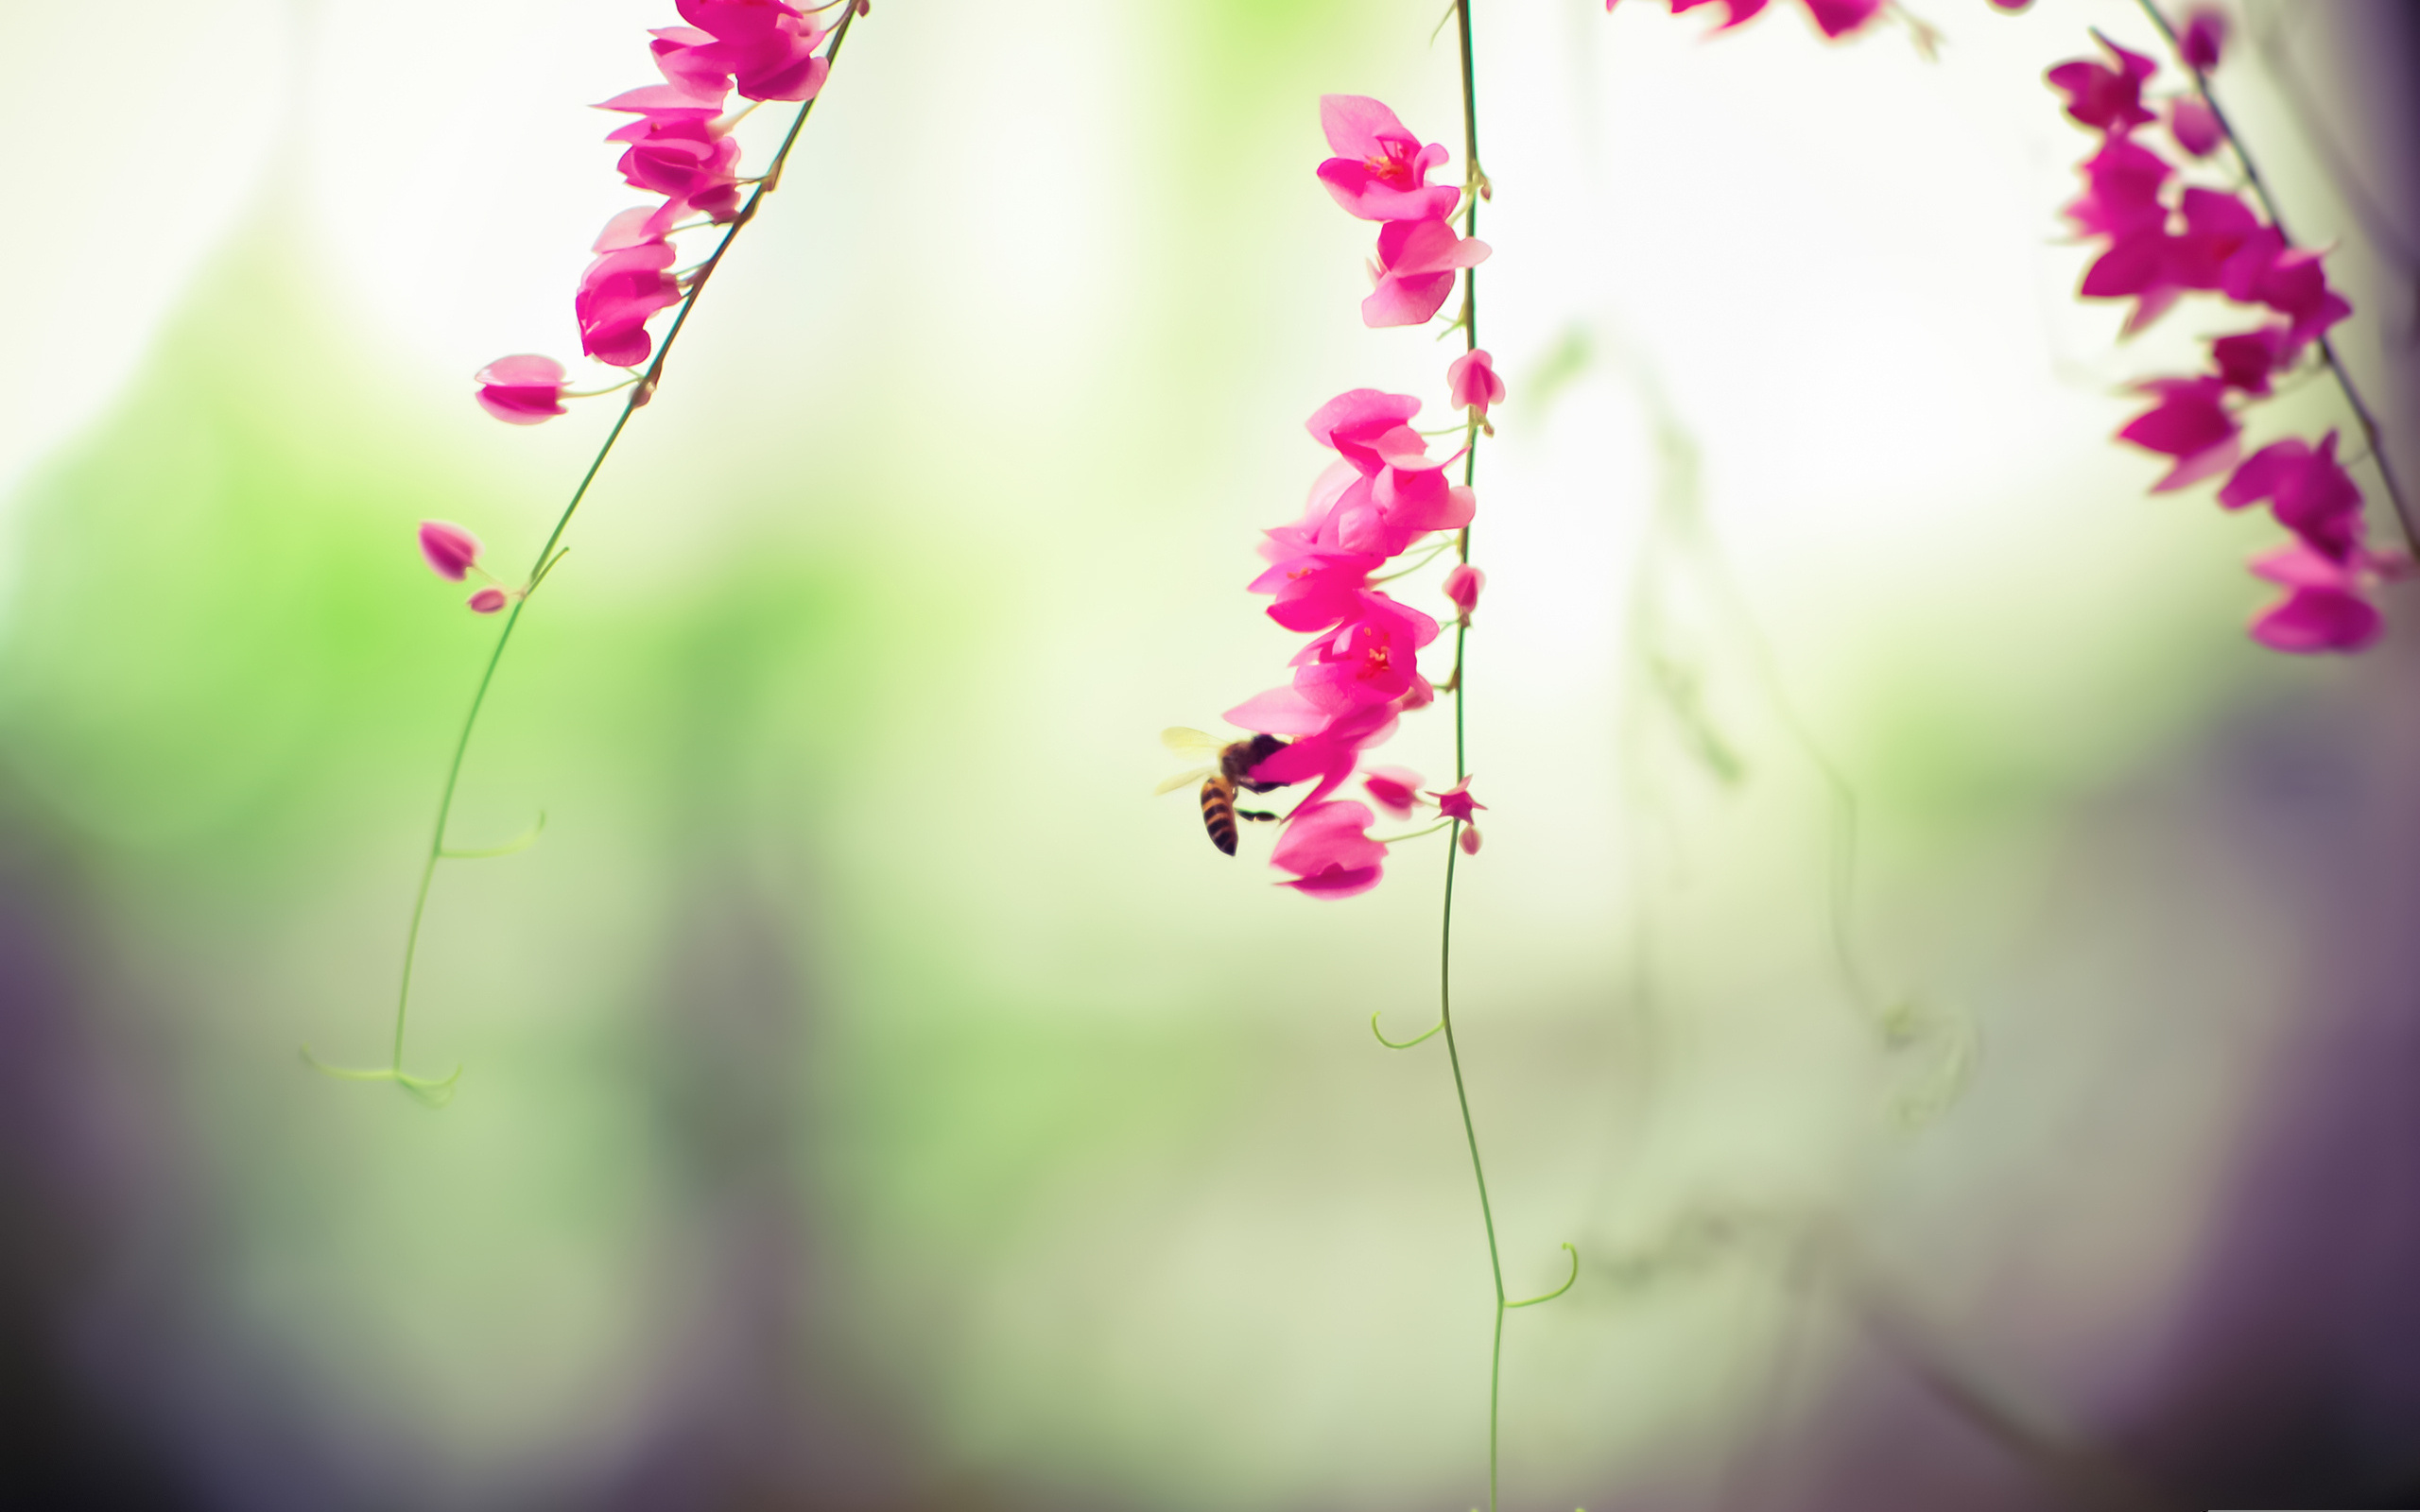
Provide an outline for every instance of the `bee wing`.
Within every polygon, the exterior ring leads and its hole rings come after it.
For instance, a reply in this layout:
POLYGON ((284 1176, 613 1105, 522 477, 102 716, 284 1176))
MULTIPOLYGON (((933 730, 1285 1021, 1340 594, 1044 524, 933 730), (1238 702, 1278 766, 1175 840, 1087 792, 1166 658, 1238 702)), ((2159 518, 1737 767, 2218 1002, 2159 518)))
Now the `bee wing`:
POLYGON ((1184 727, 1171 727, 1161 731, 1161 741, 1167 748, 1181 755, 1215 755, 1223 750, 1228 741, 1203 731, 1184 727))
POLYGON ((1161 796, 1201 782, 1213 774, 1214 768, 1202 767, 1176 775, 1161 782, 1154 790, 1154 796, 1161 796))

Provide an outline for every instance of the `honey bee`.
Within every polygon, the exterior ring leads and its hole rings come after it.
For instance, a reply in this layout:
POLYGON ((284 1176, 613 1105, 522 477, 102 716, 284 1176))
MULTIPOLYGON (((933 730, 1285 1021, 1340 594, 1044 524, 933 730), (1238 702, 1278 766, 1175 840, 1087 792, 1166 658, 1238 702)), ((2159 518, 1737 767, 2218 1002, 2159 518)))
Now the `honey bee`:
POLYGON ((1173 727, 1162 731, 1163 744, 1179 754, 1215 755, 1215 765, 1179 774, 1159 784, 1154 793, 1164 795, 1201 780, 1200 801, 1204 826, 1213 844, 1225 855, 1236 855, 1237 843, 1236 820, 1272 821, 1280 816, 1267 811, 1239 810, 1234 805, 1238 786, 1256 795, 1276 790, 1287 784, 1250 781, 1247 773, 1288 743, 1281 737, 1264 733, 1230 742, 1193 729, 1173 727))

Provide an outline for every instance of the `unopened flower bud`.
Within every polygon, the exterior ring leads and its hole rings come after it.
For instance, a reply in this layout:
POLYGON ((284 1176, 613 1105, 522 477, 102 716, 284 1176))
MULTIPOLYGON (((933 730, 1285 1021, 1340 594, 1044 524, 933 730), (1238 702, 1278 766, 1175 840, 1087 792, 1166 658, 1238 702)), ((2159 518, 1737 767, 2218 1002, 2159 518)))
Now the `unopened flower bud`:
POLYGON ((1465 624, 1475 608, 1485 583, 1485 574, 1466 563, 1457 565, 1447 574, 1443 585, 1444 593, 1457 607, 1465 624))
POLYGON ((1472 410, 1482 422, 1490 406, 1504 402, 1506 387, 1494 369, 1492 355, 1484 349, 1473 349, 1448 366, 1447 376, 1450 405, 1472 410))
POLYGON ((2169 126, 2172 136, 2186 151, 2196 157, 2206 157, 2223 142, 2223 132, 2212 109, 2199 98, 2191 96, 2179 96, 2170 106, 2169 126))
POLYGON ((2202 74, 2213 71, 2219 64, 2227 29, 2226 16, 2213 5, 2198 8, 2188 15, 2179 36, 2179 52, 2187 66, 2202 74))
POLYGON ((493 586, 479 589, 467 599, 467 605, 474 612, 481 614, 493 614, 504 609, 510 599, 503 589, 493 586))
POLYGON ((1394 817, 1400 819, 1408 817, 1414 807, 1420 776, 1408 769, 1397 767, 1372 768, 1364 777, 1364 784, 1372 799, 1394 817))
POLYGON ((1479 850, 1481 844, 1480 831, 1474 825, 1465 824, 1461 833, 1458 843, 1464 855, 1475 856, 1479 850))
POLYGON ((509 423, 527 425, 539 423, 565 412, 562 400, 566 372, 560 363, 544 355, 521 354, 496 359, 474 376, 481 387, 475 398, 491 415, 509 423))
POLYGON ((482 548, 477 539, 463 527, 441 521, 424 521, 419 529, 419 544, 432 570, 444 578, 459 582, 475 563, 482 548))

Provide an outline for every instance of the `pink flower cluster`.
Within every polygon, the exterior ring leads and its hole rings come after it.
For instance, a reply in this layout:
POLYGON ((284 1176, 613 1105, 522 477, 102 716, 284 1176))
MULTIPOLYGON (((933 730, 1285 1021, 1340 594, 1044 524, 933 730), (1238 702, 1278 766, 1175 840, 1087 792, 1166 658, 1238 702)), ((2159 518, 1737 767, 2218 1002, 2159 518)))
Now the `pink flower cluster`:
MULTIPOLYGON (((1888 9, 1888 0, 1803 0, 1811 19, 1827 39, 1836 39, 1861 28, 1888 9)), ((1721 4, 1726 17, 1715 29, 1729 29, 1754 18, 1765 9, 1770 0, 1668 0, 1670 9, 1675 15, 1706 4, 1721 4)), ((2032 0, 1989 0, 1996 9, 2013 12, 2026 9, 2032 0)), ((1607 12, 1612 11, 1616 0, 1604 0, 1607 12)))
MULTIPOLYGON (((1411 422, 1423 405, 1416 397, 1359 388, 1338 395, 1308 418, 1308 433, 1335 456, 1315 481, 1301 519, 1267 531, 1260 551, 1268 565, 1249 590, 1270 597, 1269 617, 1309 639, 1291 660, 1291 679, 1227 712, 1226 719, 1244 730, 1295 737, 1248 774, 1255 782, 1314 784, 1287 818, 1271 863, 1296 875, 1288 885, 1310 895, 1340 899, 1373 888, 1381 878, 1386 846, 1366 833, 1375 816, 1364 801, 1331 797, 1359 771, 1363 754, 1393 735, 1401 714, 1433 703, 1437 692, 1418 667, 1419 653, 1442 633, 1438 619, 1396 600, 1378 586, 1388 565, 1436 535, 1467 527, 1476 512, 1473 490, 1450 482, 1444 470, 1461 455, 1435 458, 1411 422)), ((1453 232, 1446 222, 1460 191, 1422 182, 1445 149, 1420 144, 1375 100, 1327 95, 1322 120, 1339 158, 1321 164, 1317 174, 1349 213, 1384 221, 1380 254, 1453 232)), ((1362 313, 1370 325, 1417 323, 1432 315, 1450 290, 1454 267, 1473 266, 1487 249, 1462 238, 1439 264, 1445 271, 1411 275, 1400 261, 1388 265, 1362 313)), ((1448 389, 1474 432, 1506 392, 1485 350, 1473 350, 1449 368, 1448 389)), ((1367 771, 1363 786, 1373 801, 1400 819, 1421 804, 1418 774, 1390 766, 1367 771)), ((1465 626, 1484 578, 1465 563, 1448 575, 1444 592, 1465 626)), ((1428 796, 1446 818, 1469 821, 1475 807, 1464 782, 1428 796)), ((1475 854, 1478 833, 1466 827, 1461 844, 1475 854)))
MULTIPOLYGON (((2068 219, 2101 249, 2082 281, 2083 298, 2134 300, 2124 329, 2130 335, 2155 320, 2187 292, 2210 292, 2262 315, 2261 324, 2213 339, 2208 371, 2152 379, 2137 387, 2155 403, 2118 432, 2120 438, 2173 460, 2152 491, 2169 491, 2226 473, 2218 500, 2231 510, 2265 501, 2294 541, 2255 561, 2253 573, 2286 591, 2252 621, 2252 637, 2273 649, 2297 653, 2359 650, 2377 639, 2383 625, 2368 590, 2405 570, 2403 558, 2365 545, 2361 491, 2337 459, 2338 436, 2332 431, 2317 445, 2289 438, 2241 458, 2242 409, 2271 393, 2274 378, 2293 369, 2352 306, 2327 284, 2319 252, 2295 248, 2238 194, 2182 182, 2174 163, 2135 133, 2164 115, 2143 94, 2159 65, 2094 33, 2107 59, 2069 60, 2048 71, 2048 83, 2067 98, 2066 114, 2102 136, 2100 149, 2080 166, 2086 191, 2065 210, 2068 219)), ((2189 158, 2207 158, 2226 143, 2225 131, 2198 90, 2167 102, 2167 133, 2189 158)), ((2179 38, 2180 50, 2196 77, 2217 66, 2224 39, 2222 17, 2206 9, 2191 17, 2179 38)))
POLYGON ((1364 96, 1326 95, 1321 101, 1322 125, 1334 157, 1321 163, 1316 173, 1339 204, 1354 216, 1381 224, 1375 254, 1369 267, 1374 291, 1361 302, 1363 323, 1372 328, 1423 324, 1432 318, 1449 295, 1459 271, 1484 261, 1492 250, 1484 242, 1458 235, 1450 220, 1463 191, 1454 186, 1426 184, 1426 175, 1450 156, 1441 144, 1422 144, 1382 102, 1364 96))
MULTIPOLYGON (((732 93, 751 101, 806 101, 821 90, 830 63, 819 51, 829 33, 814 17, 830 5, 804 11, 783 0, 675 0, 685 26, 652 29, 651 54, 665 82, 629 90, 597 108, 634 118, 606 136, 624 148, 616 166, 628 185, 661 198, 614 215, 592 247, 597 255, 579 279, 573 304, 584 353, 609 366, 635 369, 652 354, 648 320, 683 300, 685 287, 669 237, 689 226, 728 223, 741 212, 740 146, 728 134, 741 112, 724 111, 732 93)), ((490 413, 510 423, 533 424, 563 412, 564 370, 549 357, 520 355, 500 359, 476 375, 478 401, 490 413)))

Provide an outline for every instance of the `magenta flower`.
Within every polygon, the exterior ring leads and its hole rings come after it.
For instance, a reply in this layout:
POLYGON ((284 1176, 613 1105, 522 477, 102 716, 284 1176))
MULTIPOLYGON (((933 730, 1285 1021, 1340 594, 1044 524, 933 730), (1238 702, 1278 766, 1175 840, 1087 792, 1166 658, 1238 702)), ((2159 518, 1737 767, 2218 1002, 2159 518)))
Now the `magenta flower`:
POLYGON ((1804 0, 1809 14, 1827 39, 1837 39, 1866 25, 1883 7, 1884 0, 1804 0))
POLYGON ((2158 404, 2119 430, 2118 437, 2152 451, 2178 458, 2175 467, 2151 489, 2153 492, 2176 490, 2231 467, 2239 452, 2239 423, 2221 403, 2227 385, 2217 376, 2185 379, 2154 379, 2136 387, 2160 398, 2158 404))
POLYGON ((1320 100, 1322 129, 1335 157, 1321 163, 1315 173, 1341 207, 1358 218, 1379 221, 1416 221, 1449 216, 1460 200, 1461 191, 1453 186, 1426 184, 1426 172, 1446 161, 1450 154, 1441 144, 1423 145, 1382 102, 1366 96, 1329 94, 1320 100))
POLYGON ((1448 297, 1460 270, 1485 261, 1492 249, 1479 239, 1461 237, 1443 218, 1389 221, 1381 228, 1373 272, 1374 292, 1361 302, 1364 324, 1373 329, 1421 324, 1431 318, 1448 297))
POLYGON ((1388 766, 1372 768, 1363 776, 1363 784, 1373 800, 1392 817, 1399 820, 1409 818, 1418 801, 1419 774, 1407 768, 1388 766))
POLYGON ((1422 455, 1426 443, 1408 424, 1423 406, 1415 396, 1389 394, 1374 389, 1361 388, 1348 391, 1322 404, 1305 423, 1319 443, 1337 451, 1364 476, 1375 476, 1392 456, 1422 455))
POLYGON ((492 614, 500 610, 510 602, 510 597, 504 590, 498 587, 489 586, 477 590, 466 600, 467 606, 475 612, 481 614, 492 614))
POLYGON ((1466 563, 1461 563, 1448 572, 1443 585, 1443 593, 1457 608, 1461 625, 1467 625, 1485 584, 1485 573, 1466 563))
POLYGON ((680 283, 667 272, 676 256, 668 243, 658 240, 605 252, 588 266, 575 299, 575 312, 586 353, 613 366, 631 368, 644 363, 653 348, 645 324, 655 313, 680 301, 680 283))
POLYGON ((2366 596, 2358 566, 2338 561, 2302 541, 2255 559, 2253 574, 2287 589, 2286 596, 2260 612, 2250 625, 2252 638, 2272 649, 2293 654, 2360 651, 2375 642, 2382 631, 2382 617, 2366 596))
POLYGON ((1288 785, 1313 779, 1316 784, 1302 801, 1302 807, 1317 803, 1351 778, 1358 764, 1360 752, 1390 740, 1397 726, 1400 701, 1395 705, 1374 705, 1332 717, 1322 715, 1314 731, 1296 739, 1254 766, 1250 774, 1254 781, 1288 785))
POLYGON ((2087 182, 2086 193, 2066 207, 2065 214, 2085 235, 2119 238, 2148 228, 2155 231, 2165 227, 2169 213, 2161 198, 2161 190, 2175 170, 2160 155, 2124 136, 2112 137, 2080 169, 2087 182))
POLYGON ((1369 890, 1378 883, 1387 848, 1365 833, 1374 816, 1365 804, 1351 800, 1336 800, 1297 809, 1272 850, 1271 865, 1297 873, 1296 881, 1282 884, 1312 896, 1340 899, 1369 890))
POLYGON ((825 36, 806 16, 788 5, 754 5, 711 0, 703 4, 683 5, 682 11, 696 26, 658 29, 653 48, 660 67, 676 85, 693 88, 701 80, 756 100, 804 101, 818 94, 828 73, 828 62, 811 55, 825 36))
POLYGON ((1466 775, 1451 788, 1439 792, 1433 791, 1428 795, 1436 800, 1441 811, 1446 817, 1466 822, 1473 821, 1473 810, 1485 809, 1487 805, 1477 803, 1470 796, 1467 790, 1473 778, 1466 775))
POLYGON ((2212 344, 2213 364, 2220 377, 2230 387, 2256 397, 2271 392, 2271 375, 2288 366, 2301 348, 2292 339, 2290 326, 2271 325, 2213 339, 2212 344))
POLYGON ((2352 305, 2327 284, 2321 264, 2322 252, 2298 249, 2283 251, 2259 269, 2248 291, 2250 298, 2289 318, 2293 340, 2297 347, 2311 341, 2352 314, 2352 305))
POLYGON ((418 538, 421 549, 431 569, 441 576, 459 582, 475 564, 483 547, 476 537, 463 527, 445 522, 431 520, 421 523, 418 538))
POLYGON ((1450 364, 1446 374, 1449 390, 1449 403, 1453 407, 1468 409, 1483 422, 1490 407, 1505 401, 1506 387, 1494 369, 1492 355, 1484 349, 1473 349, 1450 364))
POLYGON ((2171 134, 2181 147, 2194 157, 2204 157, 2215 151, 2224 140, 2224 132, 2214 111, 2204 101, 2193 96, 2179 96, 2169 107, 2169 126, 2171 134))
POLYGON ((2338 562, 2351 562, 2360 554, 2363 533, 2362 496, 2357 484, 2337 459, 2338 433, 2330 430, 2316 450, 2298 438, 2286 438, 2262 449, 2238 466, 2217 496, 2221 506, 2234 510, 2260 501, 2270 501, 2274 517, 2309 545, 2338 562))
POLYGON ((1375 591, 1363 589, 1357 615, 1308 644, 1293 658, 1295 690, 1317 708, 1339 714, 1402 698, 1419 679, 1416 653, 1439 634, 1438 622, 1375 591))
POLYGON ((2157 70, 2155 60, 2116 45, 2096 29, 2092 34, 2118 66, 2114 68, 2089 60, 2071 60, 2049 69, 2045 77, 2052 87, 2069 97, 2066 112, 2079 123, 2115 135, 2156 118, 2141 102, 2141 85, 2157 70))
POLYGON ((737 196, 735 166, 741 151, 737 143, 717 129, 712 121, 683 116, 644 117, 608 134, 608 140, 631 144, 615 166, 631 186, 682 200, 721 221, 736 209, 737 196))
POLYGON ((2202 5, 2189 13, 2178 39, 2180 55, 2188 67, 2198 73, 2211 73, 2219 64, 2227 29, 2226 16, 2215 7, 2202 5))
POLYGON ((495 418, 513 424, 535 424, 566 412, 561 400, 566 374, 561 363, 544 355, 521 354, 496 359, 474 376, 480 387, 475 397, 480 405, 495 418))

